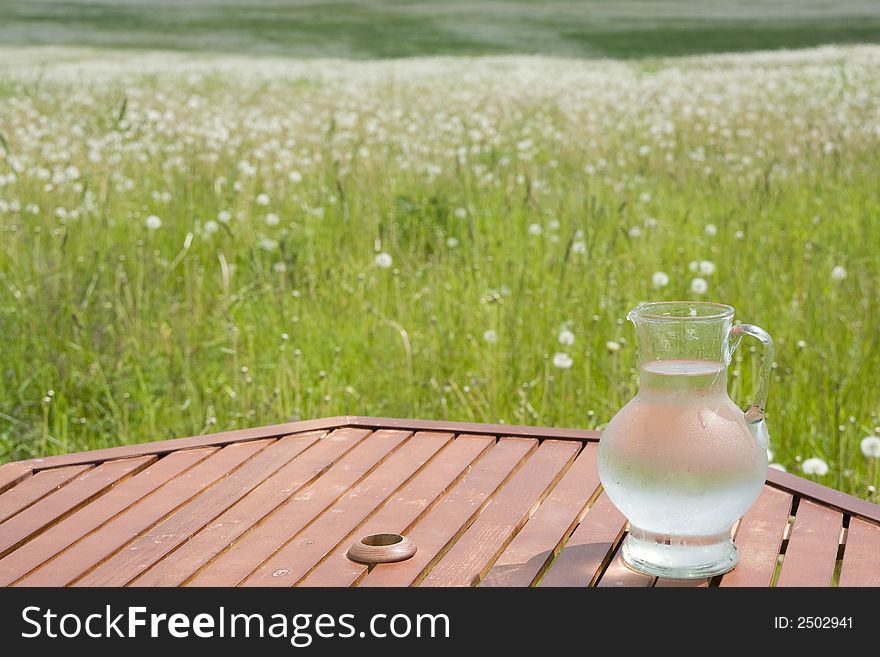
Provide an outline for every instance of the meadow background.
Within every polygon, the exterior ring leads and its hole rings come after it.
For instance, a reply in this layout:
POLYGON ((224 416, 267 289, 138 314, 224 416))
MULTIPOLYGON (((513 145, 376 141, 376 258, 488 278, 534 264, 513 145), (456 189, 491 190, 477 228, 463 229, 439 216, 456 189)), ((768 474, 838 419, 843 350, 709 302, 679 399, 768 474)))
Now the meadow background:
MULTIPOLYGON (((634 335, 623 317, 638 301, 687 298, 723 301, 771 333, 778 347, 767 415, 775 464, 874 501, 880 480, 880 229, 880 46, 880 8, 868 2, 719 3, 649 2, 183 2, 167 3, 28 0, 0 5, 0 461, 336 414, 360 414, 600 428, 636 391, 634 335), (781 48, 803 50, 717 55, 712 52, 781 48)), ((746 340, 732 363, 731 396, 744 405, 758 364, 746 340)))

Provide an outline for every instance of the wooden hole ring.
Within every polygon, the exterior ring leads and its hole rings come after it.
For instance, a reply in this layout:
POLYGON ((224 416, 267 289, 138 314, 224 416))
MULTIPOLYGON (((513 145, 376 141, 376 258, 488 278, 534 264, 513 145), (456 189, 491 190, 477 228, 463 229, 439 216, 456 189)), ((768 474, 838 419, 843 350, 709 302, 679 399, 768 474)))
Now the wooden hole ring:
POLYGON ((368 565, 399 562, 411 558, 417 551, 416 545, 407 537, 394 533, 379 533, 362 537, 351 545, 347 553, 348 558, 356 562, 368 565))

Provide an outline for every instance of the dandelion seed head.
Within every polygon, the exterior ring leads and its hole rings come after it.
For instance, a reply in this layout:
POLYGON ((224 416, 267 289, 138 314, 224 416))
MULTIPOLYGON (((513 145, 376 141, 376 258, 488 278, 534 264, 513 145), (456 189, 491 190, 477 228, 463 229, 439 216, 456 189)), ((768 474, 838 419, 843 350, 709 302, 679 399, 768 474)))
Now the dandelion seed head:
POLYGON ((805 459, 801 465, 801 469, 804 474, 823 476, 827 474, 829 470, 828 464, 822 459, 818 457, 810 457, 812 458, 805 459))
POLYGON ((656 271, 652 276, 652 285, 655 289, 659 289, 667 286, 670 281, 669 276, 665 272, 661 271, 656 271))
POLYGON ((554 354, 552 361, 553 366, 559 369, 570 369, 573 364, 573 360, 569 354, 564 352, 558 352, 554 354))
POLYGON ((564 329, 559 332, 558 336, 558 340, 561 345, 568 346, 573 345, 575 341, 575 335, 570 329, 564 329))
POLYGON ((706 280, 700 277, 692 279, 691 286, 691 291, 695 294, 701 295, 706 293, 708 290, 708 284, 706 280))
POLYGON ((860 441, 860 448, 863 455, 868 458, 880 458, 880 437, 876 436, 867 436, 860 441))
POLYGON ((701 274, 706 275, 712 275, 716 270, 715 264, 712 261, 704 260, 700 261, 698 266, 701 274))

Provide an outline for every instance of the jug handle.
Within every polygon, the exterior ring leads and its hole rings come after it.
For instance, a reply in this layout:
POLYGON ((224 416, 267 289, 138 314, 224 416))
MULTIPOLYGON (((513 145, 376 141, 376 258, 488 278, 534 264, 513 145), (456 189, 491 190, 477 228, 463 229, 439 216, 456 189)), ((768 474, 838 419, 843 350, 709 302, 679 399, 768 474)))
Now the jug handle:
POLYGON ((746 324, 738 324, 730 328, 731 339, 729 351, 729 356, 735 351, 744 335, 748 335, 758 339, 763 345, 762 360, 759 375, 754 387, 752 404, 745 414, 745 420, 750 425, 758 424, 764 420, 770 378, 774 356, 774 348, 772 340, 768 333, 756 325, 746 324))

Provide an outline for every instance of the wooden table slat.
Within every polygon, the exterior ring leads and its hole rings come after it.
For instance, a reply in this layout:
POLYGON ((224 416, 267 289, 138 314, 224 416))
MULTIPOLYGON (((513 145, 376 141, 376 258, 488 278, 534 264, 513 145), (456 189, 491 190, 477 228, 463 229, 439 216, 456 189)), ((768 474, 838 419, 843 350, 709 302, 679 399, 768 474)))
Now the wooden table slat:
POLYGON ((121 482, 101 497, 98 503, 93 503, 81 508, 52 526, 24 545, 0 560, 0 586, 9 585, 117 515, 137 501, 216 451, 216 448, 203 448, 198 450, 185 450, 173 453, 152 464, 132 477, 121 482))
POLYGON ((125 550, 116 554, 76 582, 77 586, 123 586, 182 543, 243 497, 253 488, 312 445, 322 436, 321 432, 296 435, 280 439, 269 445, 215 485, 197 495, 127 546, 125 550))
POLYGON ((587 512, 541 580, 539 585, 551 587, 589 586, 598 578, 605 563, 619 542, 626 526, 626 519, 605 494, 601 493, 587 512))
POLYGON ((156 460, 155 456, 151 455, 128 459, 107 462, 86 471, 60 489, 46 496, 0 525, 0 557, 5 556, 28 539, 100 495, 119 481, 137 472, 156 460))
POLYGON ((359 484, 343 496, 301 533, 295 537, 251 574, 242 584, 246 586, 292 586, 307 574, 359 524, 371 515, 379 506, 417 473, 453 438, 452 434, 420 432, 387 459, 359 484))
POLYGON ((32 472, 31 468, 21 463, 15 462, 0 465, 0 495, 9 489, 31 476, 32 472))
POLYGON ((721 577, 719 587, 769 586, 776 568, 785 530, 788 523, 793 501, 792 495, 774 487, 765 486, 753 507, 749 509, 737 528, 735 539, 739 555, 739 562, 735 569, 721 577))
POLYGON ((71 466, 40 472, 13 487, 0 495, 0 523, 4 522, 63 486, 84 472, 93 467, 91 464, 71 466))
POLYGON ((864 521, 858 518, 851 518, 848 530, 841 569, 839 585, 853 587, 880 587, 880 525, 864 521))
POLYGON ((200 492, 226 476, 273 441, 265 440, 229 445, 201 461, 191 469, 161 486, 85 537, 16 583, 20 586, 60 586, 68 584, 101 563, 174 510, 200 492))
POLYGON ((800 500, 777 582, 778 587, 801 586, 830 586, 835 568, 843 517, 841 513, 806 500, 800 500))
POLYGON ((320 565, 298 584, 302 586, 350 586, 369 570, 367 566, 350 560, 345 556, 350 544, 363 536, 381 533, 397 533, 405 535, 410 526, 417 522, 445 493, 469 471, 471 464, 496 443, 492 437, 463 435, 458 437, 436 457, 406 486, 373 515, 352 531, 320 565))
POLYGON ((588 502, 598 493, 600 487, 597 464, 597 445, 587 444, 559 482, 496 561, 481 582, 481 586, 529 586, 542 574, 547 564, 555 555, 586 512, 588 502))
POLYGON ((313 521, 340 497, 404 444, 411 434, 405 431, 389 430, 378 430, 363 440, 316 480, 292 496, 202 568, 184 584, 196 586, 235 586, 248 576, 262 563, 280 549, 294 536, 313 521))
POLYGON ((339 429, 322 438, 319 442, 285 465, 265 481, 252 490, 233 506, 191 537, 187 542, 155 564, 132 582, 131 586, 179 586, 195 574, 198 570, 291 497, 296 495, 302 487, 311 483, 368 435, 369 431, 360 429, 339 429))
POLYGON ((548 440, 543 442, 525 464, 499 491, 480 515, 419 584, 423 586, 469 586, 475 584, 485 574, 513 537, 525 523, 575 458, 579 450, 577 443, 548 440))
POLYGON ((518 438, 502 438, 488 453, 483 456, 443 499, 415 524, 407 535, 417 545, 417 553, 410 559, 400 563, 377 565, 360 580, 360 585, 367 587, 378 586, 409 586, 445 554, 445 550, 468 528, 498 489, 514 475, 538 445, 538 440, 518 438))

